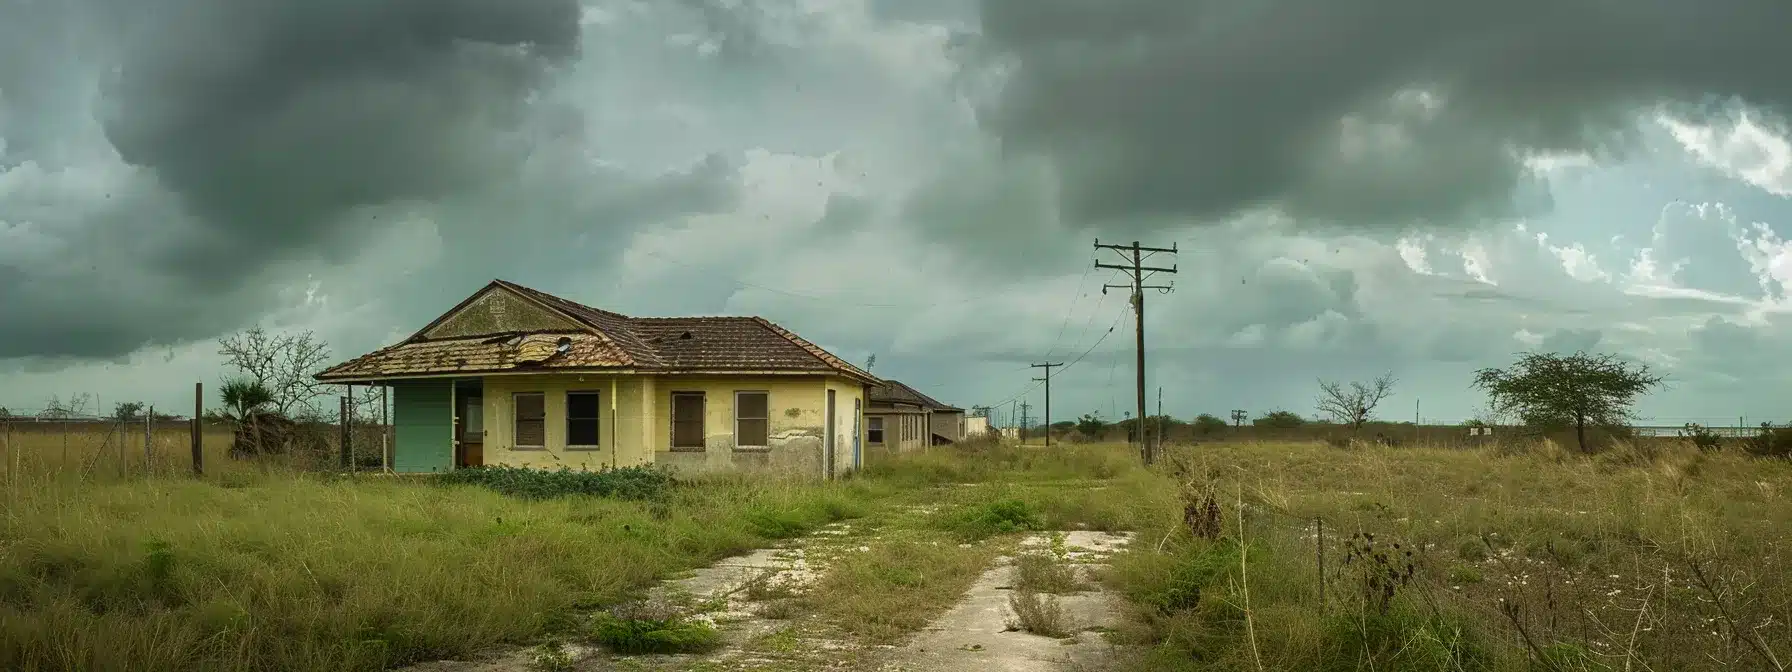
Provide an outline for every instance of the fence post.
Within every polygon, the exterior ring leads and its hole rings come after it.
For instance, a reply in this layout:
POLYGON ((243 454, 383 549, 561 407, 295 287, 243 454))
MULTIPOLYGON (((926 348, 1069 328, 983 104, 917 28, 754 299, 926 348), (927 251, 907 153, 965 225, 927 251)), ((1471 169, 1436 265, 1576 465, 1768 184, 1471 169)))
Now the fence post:
POLYGON ((153 433, 155 417, 155 413, 153 405, 149 406, 145 417, 144 434, 145 466, 145 474, 149 475, 153 473, 153 433))
POLYGON ((340 407, 340 419, 339 424, 340 440, 341 466, 345 471, 350 469, 351 463, 351 450, 349 420, 350 398, 346 396, 339 397, 340 407))
POLYGON ((1324 556, 1323 551, 1323 518, 1315 515, 1316 533, 1316 553, 1319 584, 1320 610, 1321 616, 1325 613, 1327 600, 1324 556))
POLYGON ((194 390, 194 414, 190 422, 191 453, 193 473, 197 476, 203 474, 202 420, 203 410, 203 382, 196 382, 194 390))

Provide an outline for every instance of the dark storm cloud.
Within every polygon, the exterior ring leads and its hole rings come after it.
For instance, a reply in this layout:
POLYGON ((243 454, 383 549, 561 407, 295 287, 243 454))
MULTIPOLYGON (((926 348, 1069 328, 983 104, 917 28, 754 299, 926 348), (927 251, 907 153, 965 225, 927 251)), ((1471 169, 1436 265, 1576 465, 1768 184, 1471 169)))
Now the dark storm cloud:
POLYGON ((647 222, 733 203, 734 164, 716 157, 658 176, 634 174, 602 163, 584 135, 584 112, 558 88, 561 73, 580 53, 579 5, 573 0, 109 0, 25 3, 0 1, 0 324, 0 358, 119 359, 145 346, 183 344, 239 328, 296 299, 279 295, 315 274, 332 297, 351 302, 374 296, 402 314, 407 292, 463 292, 526 259, 532 269, 578 270, 614 257, 618 240, 647 222), (425 220, 440 237, 443 266, 374 284, 324 272, 325 264, 412 250, 367 251, 395 222, 425 220))
POLYGON ((984 123, 1010 151, 1041 152, 1056 159, 1065 185, 1063 201, 1071 217, 1087 221, 1171 214, 1215 219, 1255 205, 1276 204, 1302 219, 1397 226, 1440 219, 1506 214, 1543 205, 1522 167, 1521 153, 1531 150, 1622 151, 1633 139, 1633 114, 1639 105, 1668 101, 1697 104, 1732 95, 1752 105, 1784 111, 1792 90, 1779 65, 1792 56, 1783 28, 1792 24, 1792 3, 1776 0, 1606 2, 1598 0, 1366 0, 1256 0, 1248 3, 1211 0, 982 0, 984 46, 1011 57, 1016 69, 984 123))
POLYGON ((551 66, 576 54, 579 34, 577 0, 167 0, 127 37, 121 72, 106 88, 106 134, 126 162, 149 168, 210 226, 208 245, 182 248, 177 267, 193 273, 233 276, 275 251, 316 240, 347 209, 401 199, 428 199, 499 175, 523 156, 528 144, 513 133, 528 112, 528 98, 543 84, 551 66))

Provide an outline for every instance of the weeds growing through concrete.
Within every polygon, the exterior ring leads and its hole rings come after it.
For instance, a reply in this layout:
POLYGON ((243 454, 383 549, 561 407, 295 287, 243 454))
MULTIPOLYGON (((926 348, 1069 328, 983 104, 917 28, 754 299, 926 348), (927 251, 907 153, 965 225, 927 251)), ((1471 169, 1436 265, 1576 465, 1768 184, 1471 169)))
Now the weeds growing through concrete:
POLYGON ((1010 617, 1007 624, 1008 629, 1054 638, 1070 637, 1074 634, 1070 629, 1062 607, 1056 596, 1021 589, 1014 591, 1009 597, 1010 617))
POLYGON ((716 649, 721 643, 720 633, 710 623, 690 618, 674 605, 648 601, 619 606, 606 613, 600 613, 594 617, 589 630, 589 639, 618 654, 671 653, 696 653, 716 649))

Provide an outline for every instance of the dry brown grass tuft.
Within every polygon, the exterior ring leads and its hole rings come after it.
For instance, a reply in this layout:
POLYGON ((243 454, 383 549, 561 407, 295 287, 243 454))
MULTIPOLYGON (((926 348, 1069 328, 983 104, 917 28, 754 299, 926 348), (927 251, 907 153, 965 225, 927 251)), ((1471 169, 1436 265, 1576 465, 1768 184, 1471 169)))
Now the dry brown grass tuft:
POLYGON ((1011 630, 1021 631, 1052 638, 1065 638, 1073 635, 1061 605, 1055 596, 1024 590, 1017 590, 1009 596, 1010 617, 1006 626, 1011 630))

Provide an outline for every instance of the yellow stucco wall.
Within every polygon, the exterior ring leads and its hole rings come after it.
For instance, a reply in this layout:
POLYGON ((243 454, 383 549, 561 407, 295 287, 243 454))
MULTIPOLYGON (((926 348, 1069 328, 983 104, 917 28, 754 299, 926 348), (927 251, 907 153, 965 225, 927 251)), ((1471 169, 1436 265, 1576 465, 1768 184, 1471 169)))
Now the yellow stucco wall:
POLYGON ((786 376, 696 377, 678 376, 545 374, 541 375, 485 377, 483 384, 484 464, 554 469, 561 467, 596 470, 607 466, 664 465, 676 471, 695 472, 753 470, 824 476, 825 391, 834 389, 837 408, 835 473, 853 470, 854 402, 863 403, 863 386, 853 380, 828 376, 786 376), (671 401, 673 392, 702 392, 705 396, 705 447, 701 450, 671 450, 671 401), (566 445, 566 392, 593 391, 600 393, 602 414, 598 449, 570 448, 566 445), (735 445, 735 395, 736 391, 762 391, 768 393, 769 446, 740 448, 735 445), (521 392, 544 393, 545 416, 545 448, 517 448, 514 444, 514 394, 521 392))
POLYGON ((864 386, 859 382, 843 378, 827 378, 823 391, 832 390, 835 394, 835 399, 837 418, 835 434, 836 457, 833 465, 835 474, 842 474, 862 467, 865 455, 863 437, 864 386))
POLYGON ((862 398, 862 386, 843 378, 816 376, 762 376, 737 378, 664 376, 654 380, 652 444, 655 448, 655 462, 677 471, 696 472, 727 471, 766 471, 820 476, 824 474, 825 390, 834 388, 839 416, 835 434, 837 445, 835 473, 851 470, 851 416, 854 400, 862 398), (703 392, 705 399, 705 448, 671 450, 671 401, 673 392, 703 392), (735 393, 741 391, 765 391, 768 395, 769 435, 767 448, 735 446, 735 393))
POLYGON ((493 376, 484 379, 484 459, 486 464, 555 469, 561 467, 596 470, 608 466, 634 466, 651 462, 652 453, 642 447, 641 436, 643 379, 634 376, 563 375, 493 376), (600 448, 594 449, 566 447, 566 395, 567 391, 594 391, 600 394, 600 448), (514 444, 514 394, 520 392, 543 392, 545 401, 545 449, 519 449, 514 444), (615 404, 612 410, 611 380, 615 382, 615 404))

